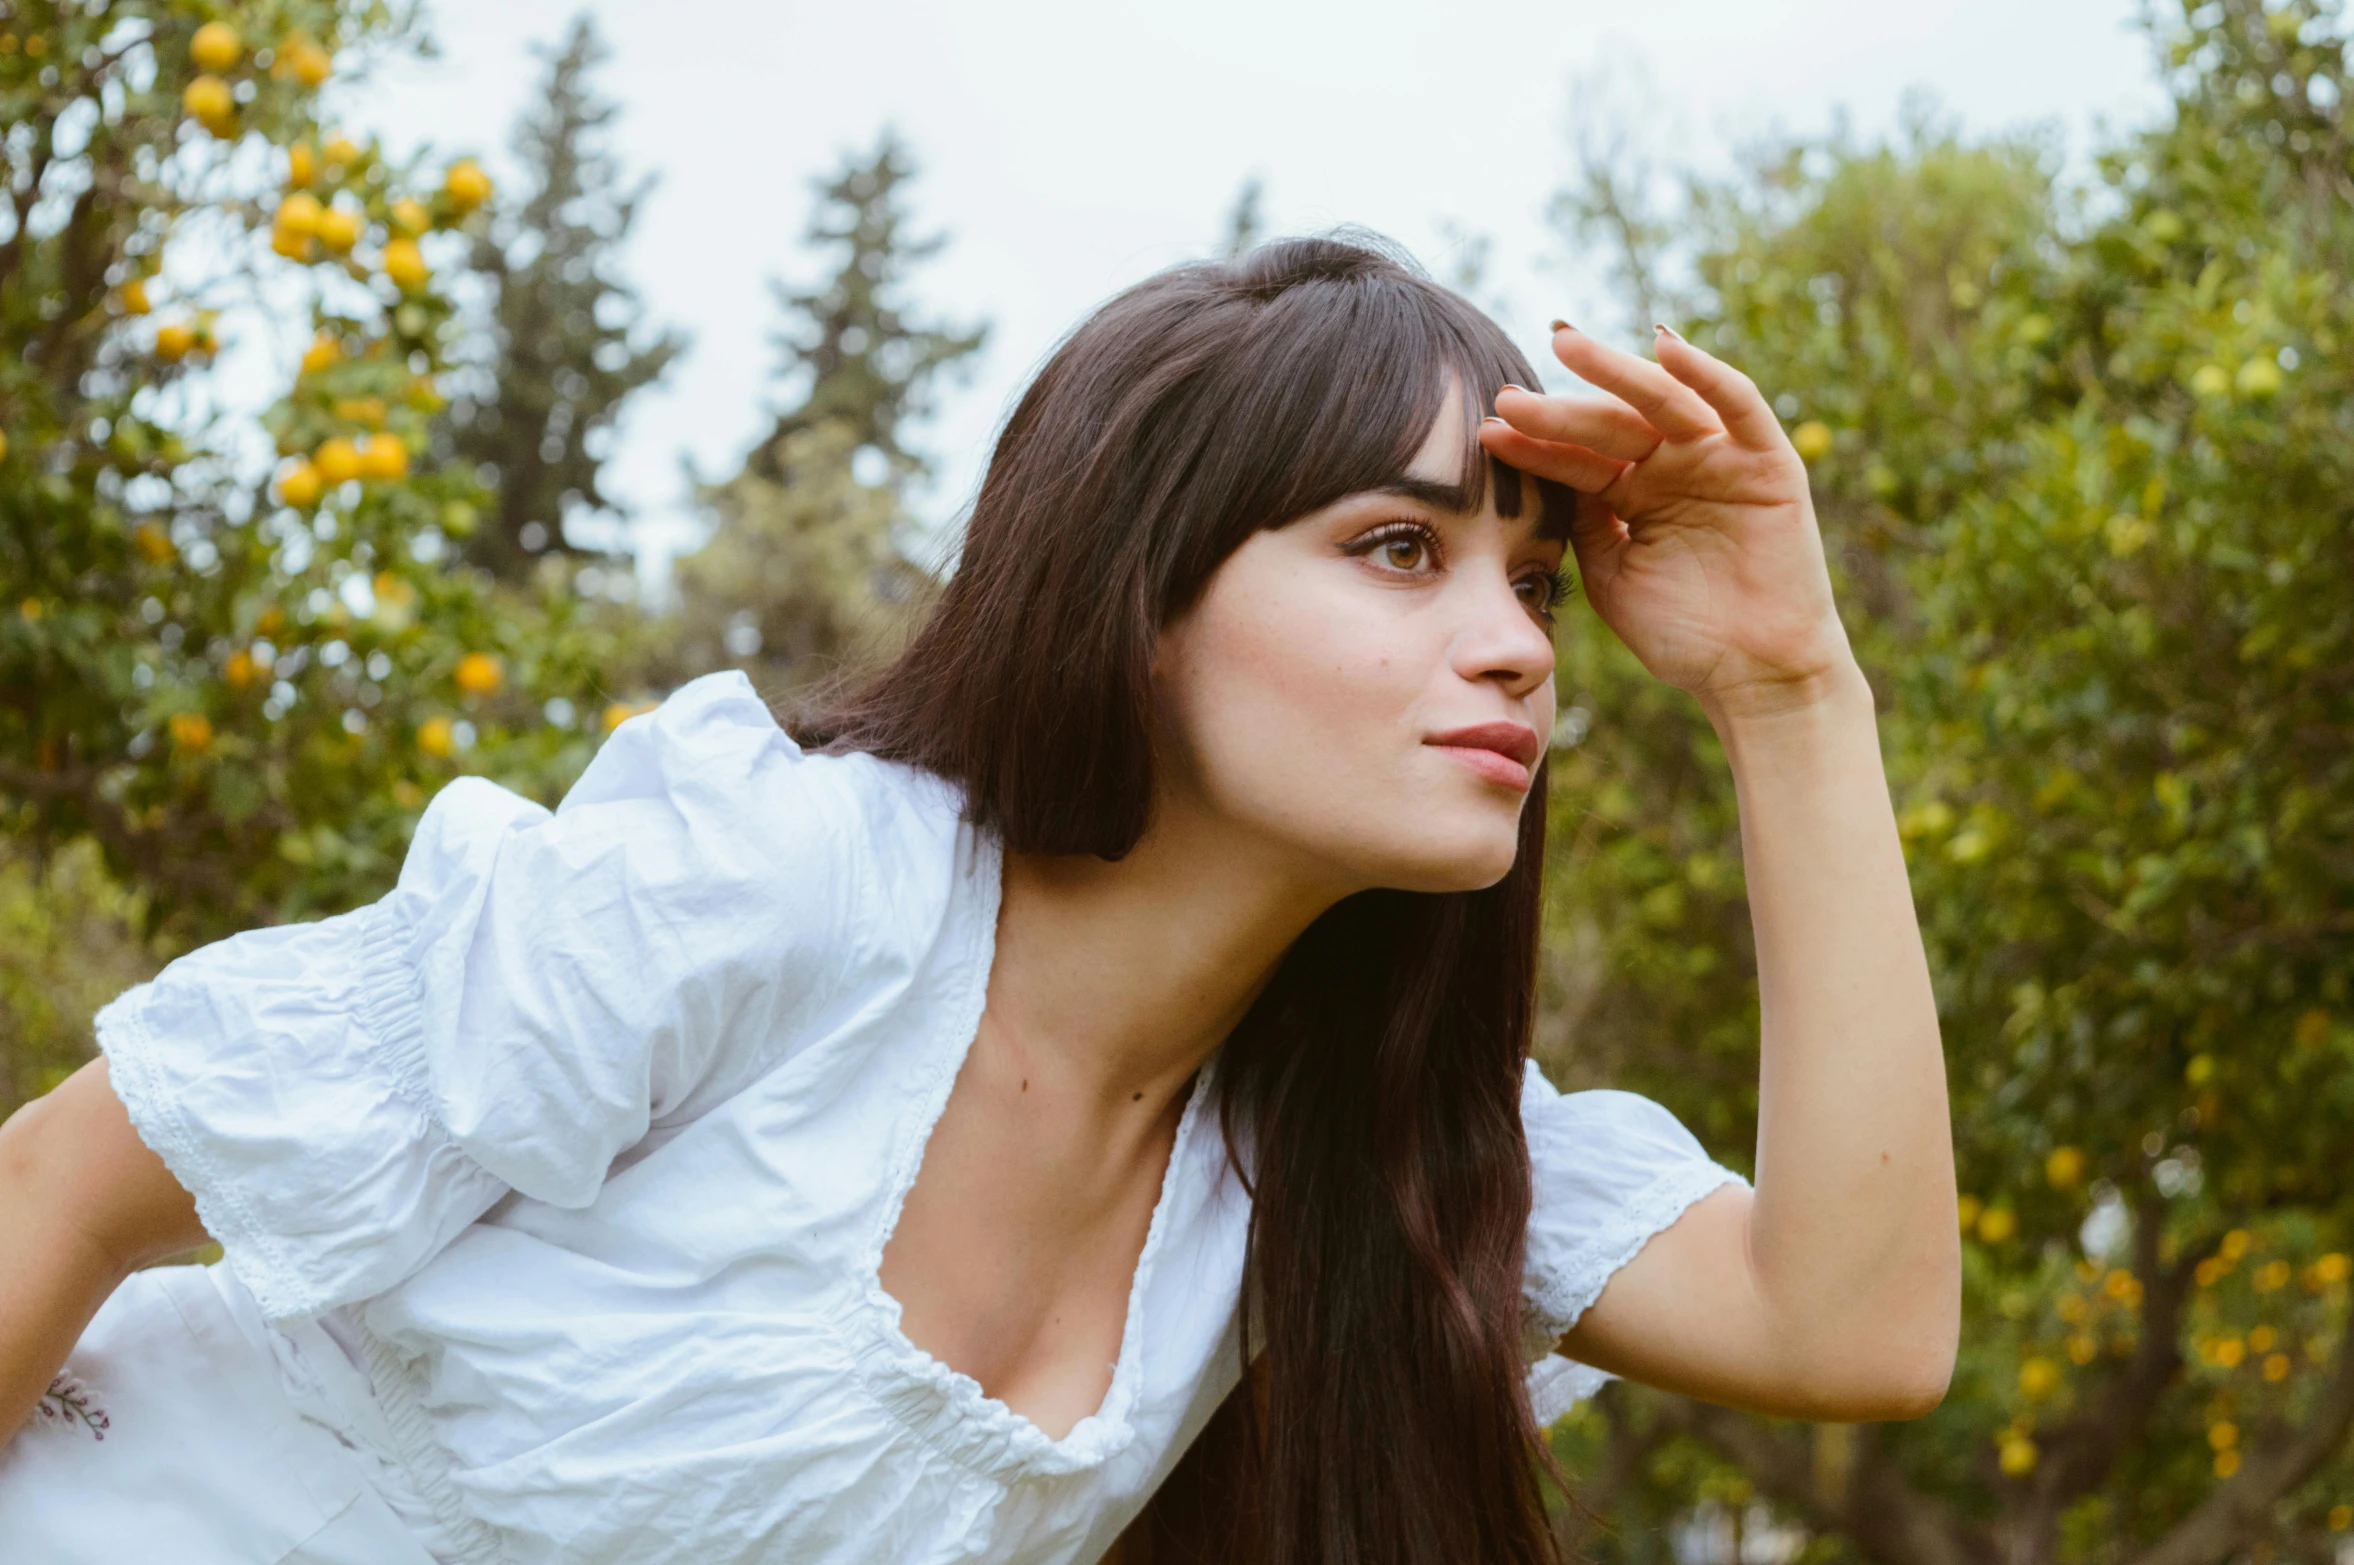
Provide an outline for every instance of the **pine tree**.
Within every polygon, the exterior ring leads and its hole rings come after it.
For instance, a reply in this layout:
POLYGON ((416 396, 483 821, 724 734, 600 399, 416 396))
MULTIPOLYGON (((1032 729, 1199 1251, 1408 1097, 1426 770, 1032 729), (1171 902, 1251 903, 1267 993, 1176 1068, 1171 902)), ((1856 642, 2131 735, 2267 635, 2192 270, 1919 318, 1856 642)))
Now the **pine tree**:
POLYGON ((638 294, 619 278, 615 261, 653 176, 624 189, 619 163, 603 142, 618 107, 597 94, 589 78, 609 52, 584 12, 557 49, 539 51, 549 68, 541 101, 519 121, 512 144, 529 178, 527 199, 500 215, 477 248, 476 265, 497 286, 489 337, 494 349, 474 394, 454 402, 449 436, 458 456, 487 469, 497 496, 496 511, 462 546, 469 559, 508 579, 524 579, 544 550, 607 553, 565 529, 586 514, 620 512, 599 482, 612 426, 629 396, 660 378, 685 345, 683 335, 668 329, 646 336, 638 294))
POLYGON ((716 524, 707 544, 675 567, 685 630, 682 654, 690 669, 733 662, 774 692, 800 688, 842 663, 879 654, 908 622, 933 583, 928 573, 901 554, 895 539, 906 523, 903 492, 929 470, 907 441, 910 426, 930 411, 938 378, 980 349, 986 330, 915 320, 904 301, 908 272, 942 247, 942 236, 910 237, 903 187, 914 171, 903 145, 887 129, 871 154, 850 157, 836 176, 822 182, 806 241, 833 262, 824 281, 806 290, 774 285, 786 322, 776 335, 790 401, 736 476, 701 493, 716 524))

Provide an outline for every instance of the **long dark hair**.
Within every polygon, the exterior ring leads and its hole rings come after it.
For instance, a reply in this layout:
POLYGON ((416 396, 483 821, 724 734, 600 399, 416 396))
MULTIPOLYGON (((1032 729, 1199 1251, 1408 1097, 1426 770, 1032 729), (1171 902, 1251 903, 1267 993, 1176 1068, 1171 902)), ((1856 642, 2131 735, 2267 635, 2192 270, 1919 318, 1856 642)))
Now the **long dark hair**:
MULTIPOLYGON (((1289 1565, 1531 1565, 1556 1559, 1539 1476, 1550 1467, 1523 1387, 1521 1270, 1532 1178, 1517 1104, 1532 1019, 1546 774, 1540 765, 1511 872, 1490 888, 1455 895, 1372 890, 1339 902, 1302 934, 1221 1052, 1218 1108, 1230 1151, 1253 1196, 1242 1303, 1244 1363, 1258 1362, 1156 1497, 1146 1526, 1156 1558, 1289 1565)), ((1496 325, 1370 236, 1276 241, 1233 262, 1179 265, 1119 294, 1067 337, 1020 399, 1000 435, 967 528, 959 567, 902 657, 791 718, 806 742, 909 761, 962 784, 969 816, 1019 852, 1122 857, 1145 831, 1153 797, 1154 645, 1161 628, 1196 600, 1219 564, 1253 533, 1401 476, 1435 423, 1451 383, 1466 403, 1463 499, 1517 515, 1524 485, 1477 447, 1475 427, 1500 386, 1536 379, 1496 325)), ((1566 532, 1571 496, 1550 483, 1533 484, 1549 534, 1566 532)))

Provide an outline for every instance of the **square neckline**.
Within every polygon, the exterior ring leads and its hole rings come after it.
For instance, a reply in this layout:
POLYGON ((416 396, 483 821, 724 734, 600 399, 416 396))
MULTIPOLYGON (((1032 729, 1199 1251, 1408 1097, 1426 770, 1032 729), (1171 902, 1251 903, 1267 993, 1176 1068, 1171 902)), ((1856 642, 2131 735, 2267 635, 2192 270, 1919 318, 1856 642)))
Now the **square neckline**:
POLYGON ((1074 1472, 1101 1465, 1136 1440, 1132 1415, 1141 1394, 1145 1300, 1168 1228, 1168 1216, 1219 1058, 1215 1051, 1193 1075, 1128 1289, 1120 1345, 1103 1401, 1057 1439, 966 1374, 914 1342, 904 1331, 902 1304, 880 1283, 881 1262, 959 1073, 976 1042, 995 958, 1003 891, 1004 843, 998 832, 958 821, 958 876, 974 902, 951 1025, 941 1027, 921 1083, 898 1118, 881 1211, 860 1255, 852 1310, 865 1342, 856 1362, 869 1388, 921 1438, 980 1472, 999 1477, 1074 1472))

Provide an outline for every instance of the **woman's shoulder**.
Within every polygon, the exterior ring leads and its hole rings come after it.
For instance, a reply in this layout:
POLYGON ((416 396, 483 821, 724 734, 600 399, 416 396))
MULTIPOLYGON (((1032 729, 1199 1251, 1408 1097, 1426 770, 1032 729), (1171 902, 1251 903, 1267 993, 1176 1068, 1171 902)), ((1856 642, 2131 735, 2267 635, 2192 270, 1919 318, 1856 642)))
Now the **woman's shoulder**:
POLYGON ((681 916, 738 917, 743 909, 733 898, 708 895, 723 886, 761 887, 785 901, 860 902, 944 887, 963 826, 961 789, 931 772, 871 755, 806 750, 789 734, 741 669, 700 675, 614 729, 553 811, 484 777, 458 777, 434 796, 418 825, 401 875, 404 883, 423 885, 492 861, 498 841, 526 833, 533 852, 566 869, 608 863, 624 870, 616 884, 632 898, 669 900, 681 916))

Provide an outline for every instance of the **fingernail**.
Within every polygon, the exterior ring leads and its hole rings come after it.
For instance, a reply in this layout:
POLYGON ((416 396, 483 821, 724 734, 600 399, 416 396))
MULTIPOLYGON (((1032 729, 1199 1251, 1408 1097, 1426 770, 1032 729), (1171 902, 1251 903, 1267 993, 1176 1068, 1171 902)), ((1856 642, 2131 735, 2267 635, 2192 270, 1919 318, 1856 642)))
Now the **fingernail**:
POLYGON ((1655 323, 1655 330, 1659 333, 1675 339, 1680 342, 1686 340, 1671 328, 1663 323, 1655 323))
POLYGON ((1520 391, 1526 394, 1526 389, 1516 383, 1507 382, 1499 389, 1503 390, 1520 391))
POLYGON ((1482 425, 1504 425, 1506 421, 1498 416, 1492 414, 1483 417, 1482 425))
POLYGON ((1551 330, 1556 333, 1566 330, 1575 332, 1576 328, 1565 320, 1556 319, 1551 322, 1551 330))

